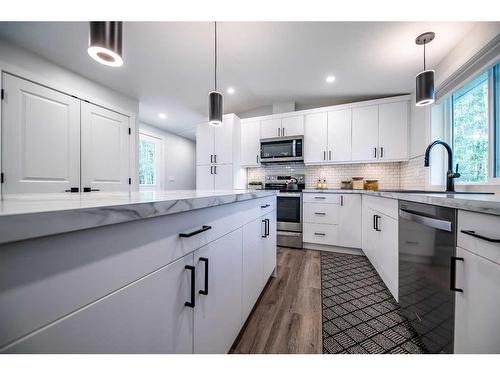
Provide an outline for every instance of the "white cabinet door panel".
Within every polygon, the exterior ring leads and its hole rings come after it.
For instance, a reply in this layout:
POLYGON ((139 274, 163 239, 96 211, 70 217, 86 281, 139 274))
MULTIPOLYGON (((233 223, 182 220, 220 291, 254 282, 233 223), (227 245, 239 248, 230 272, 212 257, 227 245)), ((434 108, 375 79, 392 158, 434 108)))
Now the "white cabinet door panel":
POLYGON ((246 320, 260 294, 264 272, 263 264, 264 260, 263 256, 262 237, 265 233, 265 224, 262 218, 258 218, 247 224, 243 228, 243 245, 242 278, 242 319, 246 320))
POLYGON ((214 143, 214 127, 208 124, 209 123, 204 123, 197 126, 196 141, 196 165, 210 165, 213 161, 213 155, 215 154, 214 143))
POLYGON ((304 203, 303 206, 304 211, 303 214, 303 218, 304 222, 310 223, 325 224, 339 224, 339 205, 335 204, 321 203, 304 203))
POLYGON ((339 246, 355 248, 361 248, 362 219, 361 216, 361 194, 341 194, 341 204, 339 208, 339 246))
POLYGON ((304 163, 327 163, 327 142, 328 116, 326 112, 324 113, 320 113, 310 114, 305 116, 304 154, 304 163))
POLYGON ((184 305, 190 299, 190 273, 184 267, 193 264, 193 255, 191 254, 180 259, 144 278, 68 317, 47 328, 8 349, 5 353, 193 353, 193 309, 184 305))
POLYGON ((356 108, 352 108, 352 161, 370 161, 377 160, 378 156, 378 105, 356 108))
POLYGON ((351 109, 344 109, 346 110, 333 111, 328 113, 328 161, 338 162, 349 161, 351 160, 351 121, 352 113, 351 109))
POLYGON ((264 216, 264 220, 268 219, 268 233, 267 237, 263 238, 263 287, 264 287, 277 265, 277 230, 276 213, 276 209, 264 216))
POLYGON ((455 332, 454 353, 475 353, 480 354, 493 353, 500 354, 500 326, 498 322, 498 313, 500 309, 500 264, 491 261, 459 247, 457 247, 457 257, 464 258, 463 262, 457 261, 457 275, 456 286, 464 290, 455 294, 455 332))
POLYGON ((233 134, 234 120, 232 116, 223 119, 223 125, 215 128, 214 149, 214 163, 221 164, 228 164, 233 162, 233 134))
POLYGON ((399 160, 408 158, 408 102, 406 101, 379 105, 379 158, 382 160, 399 160))
POLYGON ((266 139, 264 138, 269 138, 278 137, 282 136, 281 125, 281 119, 268 119, 270 120, 265 120, 261 121, 261 138, 266 139))
POLYGON ((198 165, 196 168, 196 190, 214 190, 214 182, 213 165, 198 165))
POLYGON ((215 186, 215 190, 233 190, 233 164, 225 164, 223 165, 214 165, 215 186))
POLYGON ((282 136, 299 136, 304 135, 304 116, 296 116, 292 117, 283 118, 281 122, 282 132, 282 136))
POLYGON ((194 257, 197 272, 196 293, 196 301, 194 321, 194 353, 213 353, 224 354, 228 352, 241 327, 242 279, 242 229, 240 228, 211 243, 196 251, 194 257), (208 259, 208 295, 197 292, 201 290, 206 291, 205 279, 206 265, 200 258, 208 259))
POLYGON ((4 193, 50 193, 63 192, 68 189, 80 186, 80 101, 75 98, 25 80, 3 73, 3 87, 5 91, 5 98, 2 102, 2 160, 3 170, 5 174, 4 193))
POLYGON ((303 240, 304 242, 321 244, 330 245, 336 245, 338 242, 338 225, 322 224, 304 223, 304 227, 303 240))
POLYGON ((241 165, 245 167, 258 167, 260 164, 260 121, 252 121, 248 122, 242 123, 241 128, 241 165))
POLYGON ((128 191, 130 174, 129 167, 129 144, 130 140, 129 129, 129 117, 83 101, 81 105, 82 110, 81 121, 82 147, 81 158, 82 172, 82 187, 88 187, 102 191, 128 191))

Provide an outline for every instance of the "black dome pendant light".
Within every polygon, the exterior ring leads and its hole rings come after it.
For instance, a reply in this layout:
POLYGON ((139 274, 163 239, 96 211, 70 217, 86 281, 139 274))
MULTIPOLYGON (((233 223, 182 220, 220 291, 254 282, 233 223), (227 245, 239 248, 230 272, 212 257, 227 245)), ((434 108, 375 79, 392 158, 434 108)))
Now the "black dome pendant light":
POLYGON ((113 67, 119 67, 123 65, 122 52, 122 22, 90 22, 89 42, 88 53, 93 59, 102 64, 113 67))
POLYGON ((417 45, 424 45, 424 70, 416 76, 416 106, 423 106, 428 105, 434 103, 435 99, 434 80, 434 70, 426 70, 425 49, 426 44, 432 41, 435 37, 435 32, 427 32, 418 36, 415 41, 417 45))
POLYGON ((223 125, 223 94, 217 91, 217 22, 214 22, 214 31, 215 29, 214 38, 214 91, 209 92, 209 124, 215 127, 223 125))

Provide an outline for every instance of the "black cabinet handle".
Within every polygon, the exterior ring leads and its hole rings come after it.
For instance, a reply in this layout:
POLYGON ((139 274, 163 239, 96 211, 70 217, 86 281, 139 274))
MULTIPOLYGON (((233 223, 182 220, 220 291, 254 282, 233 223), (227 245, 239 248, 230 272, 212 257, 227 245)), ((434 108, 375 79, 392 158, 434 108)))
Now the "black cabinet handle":
POLYGON ((266 238, 267 236, 267 224, 266 219, 261 220, 262 223, 264 223, 264 232, 263 236, 261 233, 261 238, 266 238))
POLYGON ((377 158, 377 147, 375 147, 374 150, 374 158, 377 158))
POLYGON ((344 201, 343 196, 342 194, 341 196, 340 199, 341 197, 340 205, 343 206, 344 201))
POLYGON ((270 234, 270 221, 269 219, 265 219, 266 222, 265 229, 266 236, 267 238, 270 234))
POLYGON ((324 151, 324 160, 326 160, 326 151, 324 151))
POLYGON ((454 257, 454 255, 451 259, 450 279, 450 290, 452 291, 459 292, 463 292, 463 289, 457 288, 456 287, 456 261, 464 261, 464 258, 458 257, 454 257))
POLYGON ((213 163, 213 155, 210 155, 210 163, 213 163))
POLYGON ((211 175, 213 175, 213 166, 209 167, 211 168, 211 175))
POLYGON ((316 215, 326 215, 326 213, 322 212, 315 212, 316 215))
POLYGON ((200 257, 199 260, 205 262, 205 266, 204 283, 204 289, 199 290, 199 293, 203 295, 208 295, 208 284, 209 266, 209 262, 208 258, 202 257, 200 257))
POLYGON ((179 237, 185 238, 188 238, 198 234, 209 230, 213 228, 211 226, 203 225, 202 228, 192 232, 188 233, 181 233, 180 232, 179 237))
POLYGON ((93 189, 90 187, 84 187, 83 190, 83 192, 89 192, 96 191, 100 191, 100 189, 93 189))
POLYGON ((72 187, 69 189, 64 191, 66 192, 77 193, 79 192, 79 188, 77 187, 72 187))
POLYGON ((263 209, 266 208, 270 206, 270 204, 264 204, 266 205, 261 205, 262 210, 263 209))
POLYGON ((214 163, 217 163, 217 156, 215 153, 214 158, 214 163))
POLYGON ((331 160, 331 150, 329 150, 329 160, 331 160))
POLYGON ((383 158, 383 147, 380 147, 380 158, 383 158))
POLYGON ((314 199, 322 199, 322 200, 326 199, 326 197, 316 196, 315 195, 314 199))
POLYGON ((375 229, 377 231, 381 231, 378 225, 379 224, 378 219, 382 218, 378 215, 373 215, 373 229, 375 229))
POLYGON ((259 155, 256 155, 256 162, 259 163, 259 155))
POLYGON ((325 236, 325 233, 315 232, 314 233, 315 235, 324 236, 325 236))
POLYGON ((214 169, 214 174, 217 174, 217 167, 215 164, 214 169))
POLYGON ((190 271, 191 272, 190 279, 191 286, 190 291, 190 301, 185 302, 185 306, 193 308, 195 307, 195 267, 190 265, 185 265, 185 269, 190 271))
POLYGON ((488 242, 495 243, 500 243, 500 239, 495 239, 486 237, 482 235, 476 234, 475 231, 469 230, 462 230, 461 232, 463 233, 479 239, 484 240, 488 242))

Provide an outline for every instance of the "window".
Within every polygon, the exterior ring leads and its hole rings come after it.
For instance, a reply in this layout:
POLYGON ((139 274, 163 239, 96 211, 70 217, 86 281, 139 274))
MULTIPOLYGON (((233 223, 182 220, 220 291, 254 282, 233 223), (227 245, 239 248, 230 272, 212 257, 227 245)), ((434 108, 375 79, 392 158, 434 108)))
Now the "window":
POLYGON ((451 98, 452 133, 454 156, 454 161, 459 164, 461 176, 460 182, 486 182, 488 178, 488 142, 489 138, 488 105, 489 72, 487 71, 454 93, 451 98))
POLYGON ((142 188, 160 188, 161 186, 160 166, 161 154, 161 139, 144 133, 140 133, 139 152, 139 183, 142 188))

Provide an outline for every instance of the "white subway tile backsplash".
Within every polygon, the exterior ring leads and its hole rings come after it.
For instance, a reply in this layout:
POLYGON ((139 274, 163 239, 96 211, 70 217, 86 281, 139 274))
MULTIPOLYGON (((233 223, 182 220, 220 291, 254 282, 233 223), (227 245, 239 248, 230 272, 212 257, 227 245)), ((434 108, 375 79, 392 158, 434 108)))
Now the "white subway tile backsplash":
POLYGON ((406 162, 402 162, 400 168, 400 181, 402 189, 419 189, 424 190, 426 186, 425 180, 425 176, 426 172, 424 165, 424 156, 420 156, 410 160, 406 162))

